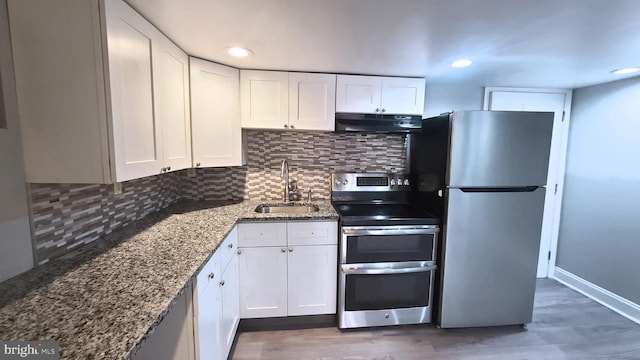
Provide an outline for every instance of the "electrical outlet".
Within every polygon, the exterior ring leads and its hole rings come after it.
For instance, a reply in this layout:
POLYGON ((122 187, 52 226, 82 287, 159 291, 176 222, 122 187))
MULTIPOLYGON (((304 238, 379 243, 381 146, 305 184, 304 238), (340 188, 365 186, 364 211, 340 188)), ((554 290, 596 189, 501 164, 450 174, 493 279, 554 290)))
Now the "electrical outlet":
POLYGON ((121 194, 123 191, 122 183, 121 182, 117 182, 115 183, 114 184, 114 194, 121 194))

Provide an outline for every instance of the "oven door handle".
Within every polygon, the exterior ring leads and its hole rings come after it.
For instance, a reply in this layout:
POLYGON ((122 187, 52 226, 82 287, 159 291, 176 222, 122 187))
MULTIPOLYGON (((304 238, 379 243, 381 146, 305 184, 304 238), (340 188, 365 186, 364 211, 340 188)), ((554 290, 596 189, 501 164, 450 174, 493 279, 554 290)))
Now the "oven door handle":
POLYGON ((396 229, 392 228, 378 228, 356 229, 342 227, 342 233, 348 236, 378 235, 411 235, 430 234, 434 234, 439 232, 439 228, 400 228, 396 229))
POLYGON ((355 275, 360 274, 364 275, 385 274, 402 274, 409 273, 426 272, 431 271, 437 269, 436 265, 431 266, 410 267, 406 268, 351 268, 343 266, 342 265, 341 269, 344 274, 351 275, 355 275))

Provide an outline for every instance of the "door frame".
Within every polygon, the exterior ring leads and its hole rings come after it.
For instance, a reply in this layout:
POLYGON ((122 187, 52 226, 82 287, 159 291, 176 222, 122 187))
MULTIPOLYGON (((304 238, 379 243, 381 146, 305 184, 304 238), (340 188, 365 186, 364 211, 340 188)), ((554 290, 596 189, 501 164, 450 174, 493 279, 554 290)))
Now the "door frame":
POLYGON ((526 93, 541 93, 564 94, 565 98, 563 112, 561 120, 562 122, 559 147, 558 152, 558 166, 555 178, 555 186, 547 185, 547 189, 553 191, 556 185, 558 190, 555 192, 553 214, 543 214, 544 218, 551 217, 551 231, 549 249, 550 254, 547 268, 546 277, 554 277, 557 254, 557 249, 563 197, 567 150, 570 121, 570 117, 572 98, 572 89, 523 88, 507 87, 485 87, 483 109, 488 110, 490 105, 491 93, 495 91, 503 92, 526 93))

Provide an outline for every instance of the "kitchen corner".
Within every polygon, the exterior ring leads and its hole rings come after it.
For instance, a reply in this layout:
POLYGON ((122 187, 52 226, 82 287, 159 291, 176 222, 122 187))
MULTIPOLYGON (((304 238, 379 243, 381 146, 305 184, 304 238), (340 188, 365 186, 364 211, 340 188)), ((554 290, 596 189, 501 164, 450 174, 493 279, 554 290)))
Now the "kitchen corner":
POLYGON ((261 202, 254 199, 241 202, 221 201, 181 201, 82 248, 82 252, 71 257, 63 257, 0 284, 0 332, 5 338, 22 339, 58 339, 65 358, 90 358, 113 359, 130 358, 170 310, 176 299, 190 287, 196 274, 238 221, 338 219, 329 201, 316 201, 320 211, 309 214, 258 214, 253 211, 261 202))

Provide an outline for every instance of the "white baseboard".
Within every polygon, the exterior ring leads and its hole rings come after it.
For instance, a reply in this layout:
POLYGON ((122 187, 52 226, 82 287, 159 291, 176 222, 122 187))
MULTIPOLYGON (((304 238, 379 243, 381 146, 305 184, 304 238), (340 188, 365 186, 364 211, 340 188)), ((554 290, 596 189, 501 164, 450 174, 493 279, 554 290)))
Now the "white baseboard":
POLYGON ((577 291, 612 310, 633 321, 640 324, 640 305, 637 304, 611 292, 556 266, 552 278, 572 289, 577 291))

